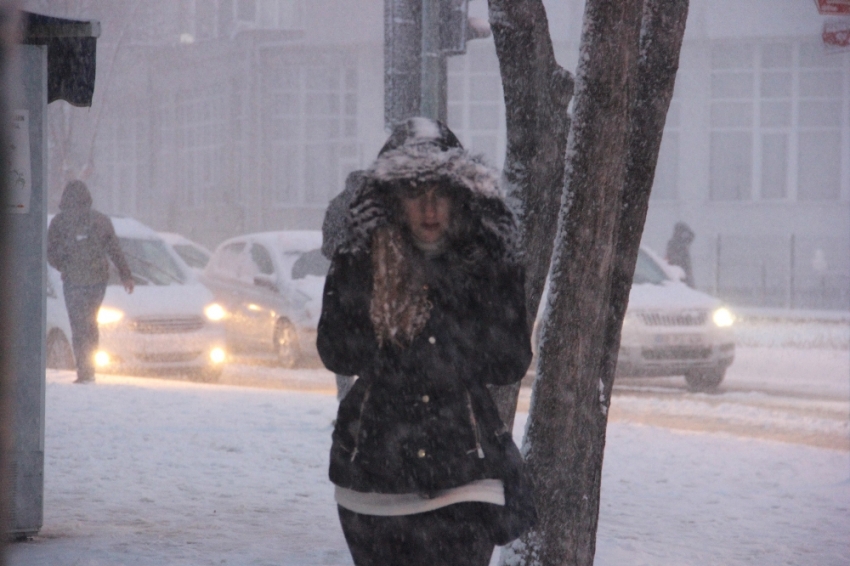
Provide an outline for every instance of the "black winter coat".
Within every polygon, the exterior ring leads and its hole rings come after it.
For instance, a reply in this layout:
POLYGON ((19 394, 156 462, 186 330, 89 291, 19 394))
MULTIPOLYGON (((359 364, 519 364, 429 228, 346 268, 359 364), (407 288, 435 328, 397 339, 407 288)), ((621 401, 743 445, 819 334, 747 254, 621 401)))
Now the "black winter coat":
POLYGON ((371 263, 368 253, 337 253, 326 280, 317 344, 320 355, 327 368, 339 374, 360 376, 340 405, 334 431, 329 474, 333 484, 362 492, 427 494, 480 479, 496 477, 491 461, 480 457, 482 442, 494 437, 495 430, 484 430, 472 407, 465 383, 506 385, 523 378, 532 356, 524 299, 524 274, 520 266, 505 267, 493 257, 471 269, 450 251, 435 259, 418 258, 425 263, 429 299, 433 306, 426 326, 406 348, 390 345, 379 347, 369 314, 372 286, 371 263))

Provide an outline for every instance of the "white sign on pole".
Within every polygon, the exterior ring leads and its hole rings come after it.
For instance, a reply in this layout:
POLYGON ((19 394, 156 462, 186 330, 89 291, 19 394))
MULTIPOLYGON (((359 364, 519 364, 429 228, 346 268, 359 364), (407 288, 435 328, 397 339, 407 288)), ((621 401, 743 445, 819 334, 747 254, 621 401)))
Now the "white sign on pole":
POLYGON ((10 166, 8 184, 9 189, 5 208, 7 212, 20 213, 29 213, 32 188, 32 175, 30 149, 29 122, 29 110, 14 110, 11 117, 9 162, 10 166))

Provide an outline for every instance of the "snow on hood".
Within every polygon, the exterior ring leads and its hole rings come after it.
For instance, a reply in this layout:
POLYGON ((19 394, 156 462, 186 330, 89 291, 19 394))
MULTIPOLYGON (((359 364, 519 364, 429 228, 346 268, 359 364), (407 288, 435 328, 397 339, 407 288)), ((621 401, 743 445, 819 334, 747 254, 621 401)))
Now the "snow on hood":
POLYGON ((688 309, 715 309, 722 303, 719 299, 693 289, 681 282, 668 280, 659 285, 647 283, 633 285, 631 289, 628 307, 629 310, 665 310, 688 309))
POLYGON ((199 283, 191 283, 183 285, 137 285, 132 294, 128 294, 121 286, 109 285, 102 305, 119 309, 124 312, 126 318, 153 317, 204 316, 204 307, 213 302, 212 293, 203 285, 199 283))
POLYGON ((515 216, 505 203, 499 184, 499 173, 484 162, 482 157, 468 153, 445 124, 421 118, 413 118, 397 126, 377 158, 364 173, 364 182, 355 190, 348 213, 347 232, 340 242, 340 249, 345 252, 360 252, 369 249, 372 233, 378 228, 396 221, 393 216, 395 194, 400 188, 436 182, 450 186, 467 200, 470 220, 474 223, 474 233, 498 255, 512 265, 518 262, 518 229, 515 216))

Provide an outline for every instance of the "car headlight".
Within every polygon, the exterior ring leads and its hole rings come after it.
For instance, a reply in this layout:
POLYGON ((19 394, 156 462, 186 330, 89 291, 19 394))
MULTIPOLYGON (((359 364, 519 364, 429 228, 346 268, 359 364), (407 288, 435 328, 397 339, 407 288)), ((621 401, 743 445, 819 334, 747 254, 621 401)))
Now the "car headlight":
POLYGON ((96 366, 101 367, 105 367, 111 364, 112 360, 110 355, 106 351, 100 350, 95 353, 93 358, 96 366))
POLYGON ((211 303, 205 307, 204 312, 205 316, 211 321, 219 321, 223 319, 227 316, 227 312, 220 304, 216 303, 211 303))
POLYGON ((123 319, 124 315, 123 311, 108 307, 100 307, 97 316, 97 323, 100 325, 107 325, 116 323, 123 319))
POLYGON ((216 347, 211 350, 209 355, 210 361, 216 364, 221 364, 226 360, 227 356, 226 351, 220 347, 216 347))
POLYGON ((716 326, 721 327, 727 327, 732 326, 735 321, 735 316, 728 308, 724 307, 720 307, 713 312, 712 319, 716 326))

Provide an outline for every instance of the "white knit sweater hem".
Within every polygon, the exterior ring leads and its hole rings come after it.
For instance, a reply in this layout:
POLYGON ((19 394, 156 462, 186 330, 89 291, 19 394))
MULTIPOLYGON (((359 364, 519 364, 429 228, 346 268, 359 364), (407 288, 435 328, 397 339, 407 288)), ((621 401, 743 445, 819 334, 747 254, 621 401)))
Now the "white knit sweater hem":
POLYGON ((484 502, 502 506, 505 504, 503 484, 500 479, 483 479, 457 487, 439 491, 433 499, 415 493, 401 494, 391 494, 359 492, 335 485, 335 500, 341 507, 360 514, 383 516, 401 516, 427 512, 460 502, 484 502))

